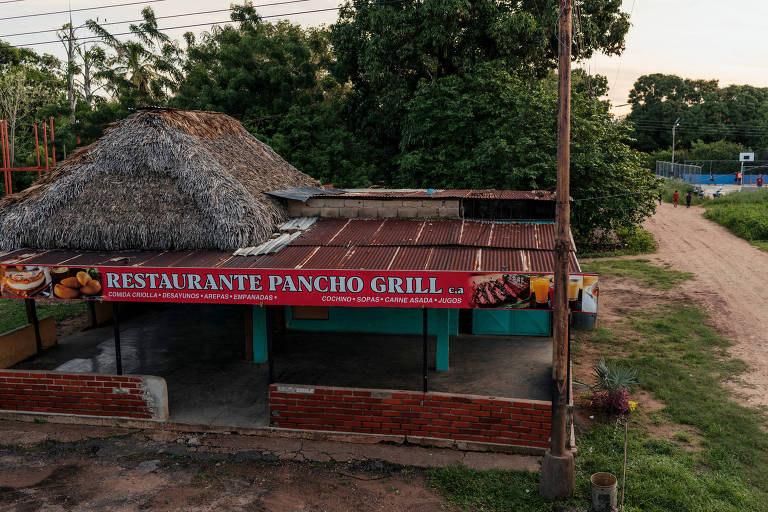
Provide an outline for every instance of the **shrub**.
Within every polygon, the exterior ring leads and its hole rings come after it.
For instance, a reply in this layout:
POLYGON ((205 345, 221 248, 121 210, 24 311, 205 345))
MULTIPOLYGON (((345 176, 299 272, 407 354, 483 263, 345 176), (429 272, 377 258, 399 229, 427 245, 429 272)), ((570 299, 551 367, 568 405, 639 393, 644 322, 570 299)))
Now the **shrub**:
POLYGON ((612 413, 625 414, 630 410, 629 395, 630 390, 638 384, 637 377, 637 371, 605 360, 605 358, 601 358, 593 372, 596 378, 596 383, 593 388, 592 405, 612 413))

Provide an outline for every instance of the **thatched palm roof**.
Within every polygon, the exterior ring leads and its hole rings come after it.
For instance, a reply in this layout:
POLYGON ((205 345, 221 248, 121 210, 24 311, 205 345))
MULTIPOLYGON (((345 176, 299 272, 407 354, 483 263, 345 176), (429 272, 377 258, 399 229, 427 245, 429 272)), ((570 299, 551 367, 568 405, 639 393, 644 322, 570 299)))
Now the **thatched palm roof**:
POLYGON ((295 169, 269 147, 252 136, 235 119, 220 113, 163 109, 141 111, 111 126, 98 141, 81 149, 26 190, 0 200, 0 250, 23 248, 70 248, 96 250, 170 250, 211 248, 227 250, 259 244, 268 238, 277 224, 286 220, 286 211, 278 200, 263 193, 265 191, 317 184, 315 180, 295 169))

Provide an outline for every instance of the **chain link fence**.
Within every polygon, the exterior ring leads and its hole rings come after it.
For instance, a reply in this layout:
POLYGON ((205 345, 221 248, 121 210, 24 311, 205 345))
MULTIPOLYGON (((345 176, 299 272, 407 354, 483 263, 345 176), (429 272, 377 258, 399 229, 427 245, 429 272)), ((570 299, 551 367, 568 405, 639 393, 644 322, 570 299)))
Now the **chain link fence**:
POLYGON ((702 166, 661 161, 657 161, 655 174, 660 177, 693 183, 701 183, 702 166))

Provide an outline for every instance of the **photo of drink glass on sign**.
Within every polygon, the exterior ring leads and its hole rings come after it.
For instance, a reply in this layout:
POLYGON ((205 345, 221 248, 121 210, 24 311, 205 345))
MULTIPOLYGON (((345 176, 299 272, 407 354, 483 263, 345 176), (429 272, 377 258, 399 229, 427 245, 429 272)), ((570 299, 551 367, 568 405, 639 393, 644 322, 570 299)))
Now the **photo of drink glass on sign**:
MULTIPOLYGON (((472 290, 471 302, 474 307, 487 308, 522 309, 532 309, 551 310, 554 297, 553 274, 511 274, 485 274, 473 276, 471 284, 472 290)), ((571 274, 568 281, 568 298, 569 308, 573 312, 596 313, 598 300, 598 276, 593 274, 571 274)))

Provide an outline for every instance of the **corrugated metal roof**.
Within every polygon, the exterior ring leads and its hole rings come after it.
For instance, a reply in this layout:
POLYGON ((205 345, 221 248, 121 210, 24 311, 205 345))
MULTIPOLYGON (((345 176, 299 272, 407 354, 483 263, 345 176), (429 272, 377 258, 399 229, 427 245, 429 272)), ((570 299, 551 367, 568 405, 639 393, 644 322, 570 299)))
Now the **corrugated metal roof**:
POLYGON ((277 253, 261 256, 253 262, 249 262, 250 258, 239 258, 233 257, 231 261, 237 268, 244 265, 248 268, 294 268, 300 265, 313 253, 315 248, 311 247, 299 247, 289 246, 277 253), (242 263, 238 264, 241 259, 242 263))
POLYGON ((406 246, 415 244, 419 234, 423 228, 424 222, 392 219, 386 220, 381 228, 370 242, 373 245, 395 245, 406 246))
MULTIPOLYGON (((131 252, 48 251, 21 250, 12 252, 0 258, 4 264, 80 266, 123 266, 225 268, 275 268, 421 270, 552 272, 554 267, 554 226, 550 224, 515 224, 451 220, 368 220, 320 219, 304 232, 298 231, 280 236, 298 237, 274 253, 248 256, 234 256, 225 251, 131 252)), ((579 272, 579 266, 573 251, 570 255, 570 271, 579 272)))
POLYGON ((391 261, 398 249, 397 247, 381 247, 369 246, 367 247, 357 247, 351 250, 346 259, 342 267, 348 269, 388 269, 391 261))
POLYGON ((521 251, 515 251, 499 249, 482 249, 480 252, 480 259, 478 271, 508 271, 523 270, 522 258, 521 251))
POLYGON ((397 252, 390 266, 389 270, 425 270, 433 249, 430 247, 400 247, 397 252))
POLYGON ((417 245, 458 245, 461 235, 464 221, 460 220, 438 220, 427 220, 423 221, 423 227, 417 241, 417 245))
POLYGON ((294 241, 292 245, 327 245, 331 242, 333 237, 351 220, 348 219, 323 219, 316 223, 308 230, 303 233, 298 239, 294 241))
POLYGON ((478 249, 461 247, 451 248, 446 248, 434 247, 426 268, 428 270, 439 270, 449 268, 453 270, 464 271, 472 271, 477 269, 478 249))
POLYGON ((310 198, 317 195, 336 195, 344 193, 344 190, 334 189, 330 189, 318 187, 313 187, 308 186, 304 187, 297 187, 289 189, 276 190, 272 191, 265 191, 266 194, 277 197, 305 202, 310 198))
POLYGON ((282 232, 303 231, 307 229, 317 221, 318 217, 297 217, 289 220, 279 226, 278 230, 282 232))
MULTIPOLYGON (((346 247, 325 247, 321 246, 316 248, 308 260, 302 264, 302 268, 319 269, 324 269, 328 268, 333 269, 344 268, 345 257, 351 249, 346 247)), ((278 267, 266 267, 269 268, 280 268, 278 267)))
POLYGON ((490 244, 490 237, 494 224, 487 222, 479 222, 465 221, 464 224, 459 245, 463 245, 479 247, 488 247, 490 244))
MULTIPOLYGON (((466 198, 487 199, 522 200, 537 200, 554 201, 554 192, 545 190, 516 191, 508 190, 482 190, 460 189, 438 189, 430 193, 425 189, 348 189, 340 196, 347 198, 357 197, 374 199, 417 198, 448 199, 462 199, 466 198)), ((338 196, 337 194, 325 193, 318 193, 312 197, 323 197, 338 196)))
POLYGON ((382 220, 368 220, 350 219, 334 237, 327 243, 320 243, 316 245, 350 246, 363 245, 368 245, 372 242, 384 223, 386 222, 382 220))

